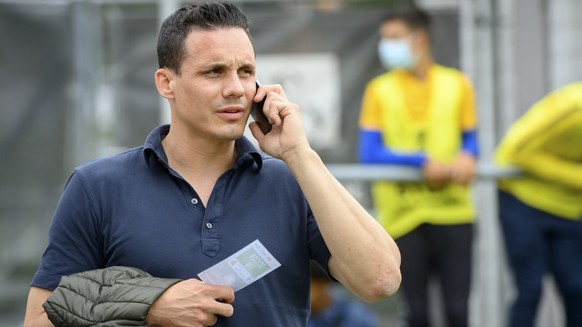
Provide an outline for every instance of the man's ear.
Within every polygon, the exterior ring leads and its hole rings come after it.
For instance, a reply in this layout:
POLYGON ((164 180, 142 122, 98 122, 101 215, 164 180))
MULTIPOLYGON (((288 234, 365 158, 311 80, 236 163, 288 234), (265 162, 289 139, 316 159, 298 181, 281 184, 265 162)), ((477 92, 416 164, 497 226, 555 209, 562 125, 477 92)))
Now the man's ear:
POLYGON ((173 80, 173 73, 165 68, 161 68, 156 71, 154 76, 155 78, 155 84, 158 91, 161 96, 167 99, 174 99, 173 80))

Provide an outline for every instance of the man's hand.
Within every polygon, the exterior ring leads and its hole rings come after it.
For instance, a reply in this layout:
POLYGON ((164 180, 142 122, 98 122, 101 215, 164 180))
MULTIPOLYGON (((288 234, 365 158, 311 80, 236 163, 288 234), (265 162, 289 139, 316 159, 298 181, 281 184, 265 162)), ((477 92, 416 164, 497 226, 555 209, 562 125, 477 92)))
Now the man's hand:
POLYGON ((450 167, 446 165, 436 161, 428 159, 422 168, 422 172, 426 181, 430 188, 438 190, 446 186, 449 182, 451 177, 452 171, 450 167))
POLYGON ((234 290, 227 286, 218 286, 206 284, 196 279, 190 279, 178 283, 167 289, 153 304, 148 312, 147 319, 149 326, 180 327, 187 327, 213 326, 217 321, 217 315, 228 317, 232 316, 234 310, 231 304, 234 300, 234 290))
POLYGON ((466 153, 460 153, 453 164, 452 169, 452 179, 457 183, 463 185, 467 185, 473 180, 475 173, 476 166, 476 162, 475 158, 471 155, 466 153))
POLYGON ((301 119, 299 106, 289 101, 280 85, 264 85, 259 88, 254 99, 256 103, 266 97, 263 110, 272 125, 273 123, 273 129, 265 136, 254 122, 250 124, 250 130, 259 143, 260 148, 271 156, 285 160, 287 155, 298 150, 310 149, 301 119))

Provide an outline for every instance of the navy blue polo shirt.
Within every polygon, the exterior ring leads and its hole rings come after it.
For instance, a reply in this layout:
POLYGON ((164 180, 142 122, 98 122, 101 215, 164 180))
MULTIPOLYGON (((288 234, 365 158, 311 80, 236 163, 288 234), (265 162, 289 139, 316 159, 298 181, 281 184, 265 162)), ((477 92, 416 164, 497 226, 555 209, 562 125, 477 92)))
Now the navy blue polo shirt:
POLYGON ((302 191, 286 165, 280 160, 261 155, 245 137, 236 141, 237 157, 235 164, 217 180, 206 207, 201 202, 196 192, 177 172, 170 168, 161 142, 171 127, 167 125, 156 128, 148 137, 144 146, 88 163, 77 168, 70 177, 56 210, 49 234, 49 243, 31 285, 52 290, 57 286, 62 276, 84 271, 118 265, 136 267, 162 278, 196 278, 198 273, 215 264, 257 239, 266 247, 281 264, 278 269, 235 294, 234 315, 230 318, 220 317, 217 326, 305 326, 309 310, 309 283, 310 259, 314 259, 326 269, 330 255, 302 191))

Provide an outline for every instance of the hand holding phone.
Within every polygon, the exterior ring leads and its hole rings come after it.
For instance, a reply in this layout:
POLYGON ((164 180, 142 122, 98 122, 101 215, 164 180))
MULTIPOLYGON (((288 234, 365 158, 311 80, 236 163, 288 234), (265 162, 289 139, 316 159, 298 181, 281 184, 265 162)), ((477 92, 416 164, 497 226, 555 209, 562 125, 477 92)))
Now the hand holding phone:
MULTIPOLYGON (((265 135, 271 131, 272 126, 263 111, 263 107, 266 99, 266 96, 264 99, 257 103, 253 101, 251 108, 251 115, 261 130, 265 135)), ((256 84, 257 90, 262 85, 258 78, 256 78, 256 84)))

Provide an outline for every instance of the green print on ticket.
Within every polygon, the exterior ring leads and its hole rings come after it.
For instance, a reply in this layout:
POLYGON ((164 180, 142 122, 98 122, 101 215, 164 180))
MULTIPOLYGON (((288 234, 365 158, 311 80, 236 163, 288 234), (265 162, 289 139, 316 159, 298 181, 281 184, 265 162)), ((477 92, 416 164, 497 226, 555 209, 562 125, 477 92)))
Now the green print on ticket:
POLYGON ((236 256, 236 260, 238 260, 241 265, 245 267, 249 274, 256 278, 267 272, 269 269, 269 265, 260 257, 255 249, 251 247, 247 250, 243 252, 236 256))

